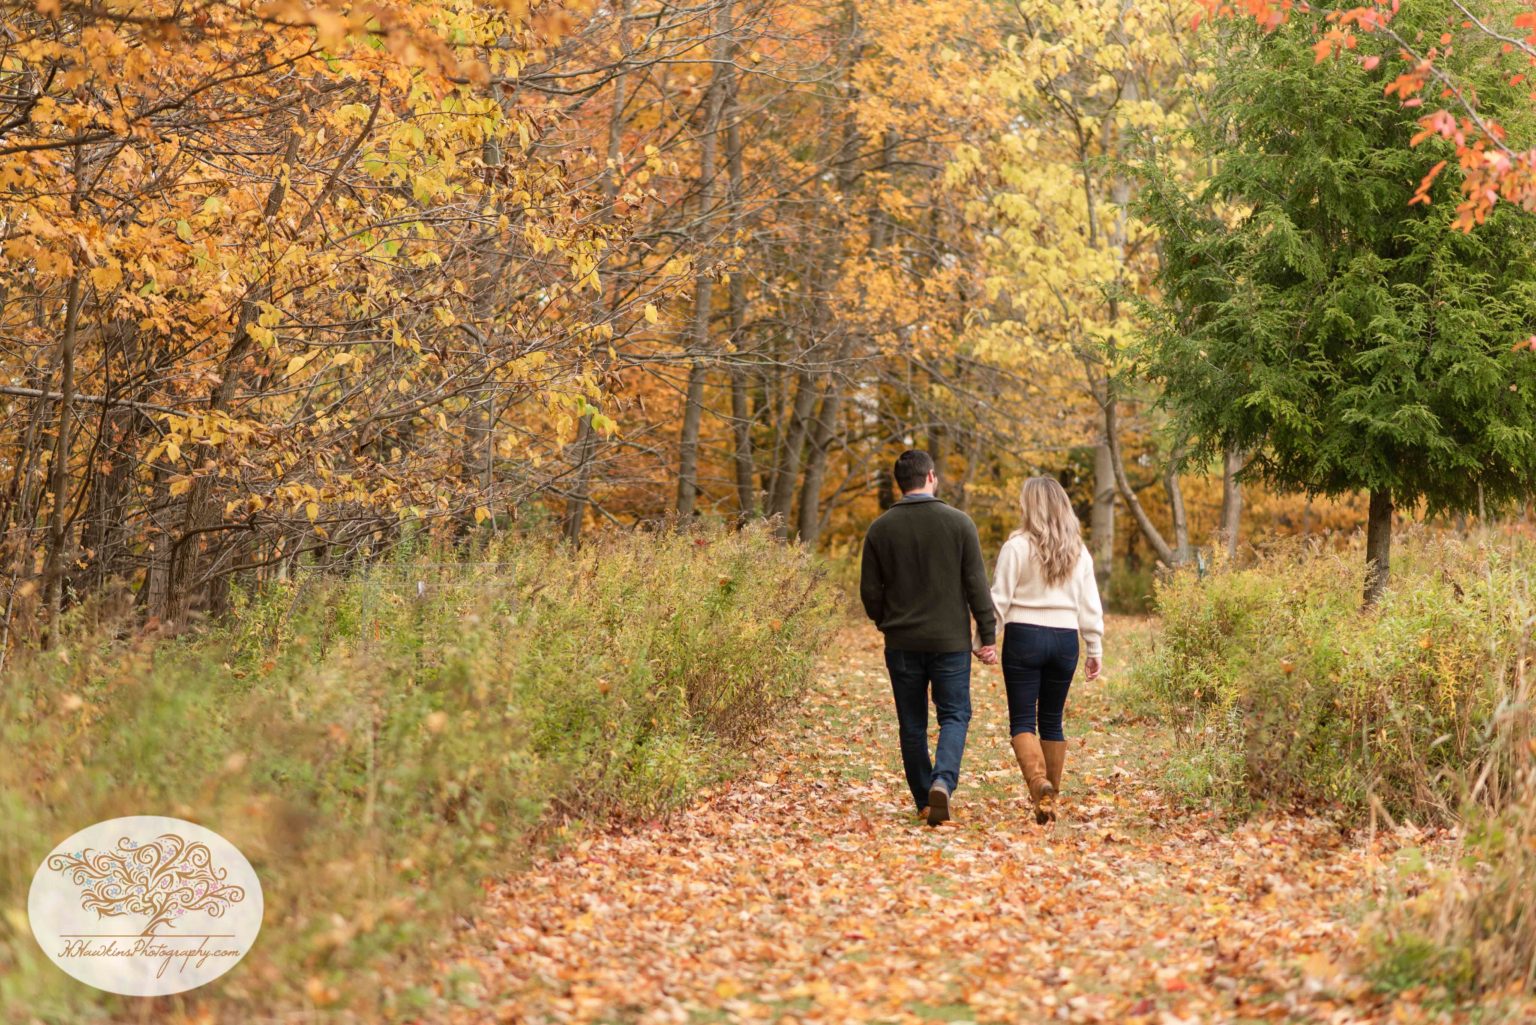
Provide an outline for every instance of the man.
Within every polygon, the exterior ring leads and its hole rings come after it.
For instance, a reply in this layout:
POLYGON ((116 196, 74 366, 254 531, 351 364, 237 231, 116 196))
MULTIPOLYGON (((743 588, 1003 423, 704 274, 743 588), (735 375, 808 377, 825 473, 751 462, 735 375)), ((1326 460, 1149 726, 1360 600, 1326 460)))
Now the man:
POLYGON ((950 819, 949 803, 957 784, 971 710, 970 699, 971 617, 975 619, 979 646, 974 653, 984 664, 996 664, 995 615, 976 528, 969 517, 935 497, 937 481, 933 459, 924 451, 905 451, 895 462, 894 479, 903 496, 870 526, 863 545, 860 594, 866 612, 884 635, 886 662, 894 693, 905 774, 916 805, 932 827, 950 819), (932 761, 928 752, 927 727, 930 685, 940 732, 932 761))

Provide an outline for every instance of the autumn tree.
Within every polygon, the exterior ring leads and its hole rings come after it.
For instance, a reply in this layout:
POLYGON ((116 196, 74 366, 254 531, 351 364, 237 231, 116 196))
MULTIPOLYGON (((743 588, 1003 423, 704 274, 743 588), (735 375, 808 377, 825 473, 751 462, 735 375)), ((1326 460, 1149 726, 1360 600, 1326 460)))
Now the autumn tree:
MULTIPOLYGON (((1374 68, 1385 59, 1392 73, 1383 83, 1383 94, 1397 99, 1405 109, 1414 110, 1424 131, 1408 141, 1413 146, 1433 135, 1454 144, 1449 160, 1459 168, 1454 229, 1468 232, 1483 222, 1497 203, 1505 202, 1536 211, 1536 154, 1523 113, 1536 103, 1530 69, 1536 68, 1536 4, 1529 0, 1489 0, 1473 4, 1457 2, 1450 13, 1438 7, 1435 22, 1402 15, 1402 0, 1372 0, 1367 4, 1320 9, 1286 0, 1200 0, 1206 15, 1218 18, 1243 17, 1269 31, 1286 24, 1294 14, 1304 14, 1303 24, 1311 34, 1317 61, 1336 55, 1374 68), (1487 80, 1486 68, 1474 68, 1461 59, 1468 48, 1487 54, 1497 49, 1507 91, 1487 106, 1480 88, 1487 80), (1360 46, 1362 39, 1374 37, 1372 45, 1360 46)), ((1422 180, 1423 196, 1445 165, 1432 164, 1422 180)))
POLYGON ((81 890, 81 908, 97 913, 98 918, 144 916, 145 922, 139 935, 152 936, 163 928, 173 928, 184 915, 203 913, 217 920, 247 896, 243 887, 227 881, 228 870, 216 864, 207 845, 169 832, 143 844, 124 836, 113 848, 51 854, 46 866, 69 877, 81 890))
POLYGON ((1040 397, 1064 412, 1053 440, 1086 452, 1091 489, 1090 539, 1101 574, 1112 566, 1116 505, 1124 505, 1158 559, 1171 566, 1187 559, 1192 546, 1178 470, 1177 439, 1158 450, 1153 394, 1123 354, 1136 329, 1131 299, 1150 288, 1159 255, 1155 231, 1131 210, 1137 184, 1124 165, 1154 146, 1164 147, 1166 158, 1191 163, 1182 133, 1195 113, 1194 87, 1204 70, 1202 55, 1192 41, 1193 3, 1129 5, 1111 0, 1033 0, 1012 5, 997 80, 1000 95, 1018 114, 1005 131, 967 146, 950 173, 986 183, 968 205, 969 217, 988 231, 986 288, 1004 307, 993 319, 988 348, 995 363, 1024 369, 1040 397), (1161 529, 1138 496, 1148 486, 1165 489, 1170 518, 1161 529), (1133 447, 1151 457, 1152 473, 1146 476, 1124 453, 1133 447))
POLYGON ((553 64, 577 25, 570 8, 378 4, 365 11, 329 5, 141 5, 129 13, 87 5, 0 4, 0 245, 0 331, 5 335, 0 505, 7 630, 39 607, 47 617, 113 576, 131 579, 146 613, 182 623, 193 611, 219 610, 234 576, 365 558, 392 545, 405 524, 470 528, 562 486, 561 454, 582 424, 607 435, 615 421, 586 414, 603 387, 601 352, 687 280, 662 264, 599 304, 604 254, 641 248, 626 242, 653 188, 605 189, 599 148, 589 138, 552 158, 538 142, 568 120, 553 64))
MULTIPOLYGON (((1208 452, 1234 447, 1257 453, 1250 471, 1282 488, 1316 494, 1369 493, 1366 601, 1379 599, 1387 582, 1393 509, 1478 510, 1529 495, 1536 483, 1536 365, 1518 349, 1536 326, 1536 272, 1530 263, 1536 220, 1514 207, 1497 207, 1474 234, 1452 232, 1458 174, 1450 169, 1425 191, 1420 184, 1435 161, 1452 159, 1451 145, 1422 136, 1415 115, 1382 90, 1392 74, 1376 58, 1391 45, 1374 36, 1359 37, 1364 59, 1318 63, 1313 53, 1317 26, 1299 14, 1269 33, 1248 32, 1223 54, 1207 121, 1196 133, 1217 167, 1209 182, 1193 196, 1159 177, 1144 210, 1161 233, 1166 254, 1144 353, 1178 420, 1208 452)), ((1470 36, 1440 58, 1444 67, 1476 86, 1483 107, 1514 123, 1527 119, 1496 47, 1470 36)), ((1428 2, 1403 8, 1393 22, 1398 31, 1436 33, 1455 23, 1455 4, 1428 2)))
MULTIPOLYGON (((771 517, 784 537, 837 544, 890 498, 889 459, 907 444, 933 448, 951 498, 983 518, 1012 519, 1012 482, 1026 471, 1072 473, 1086 452, 1106 452, 1102 384, 1114 371, 1131 494, 1170 485, 1139 467, 1156 425, 1117 352, 1127 332, 1121 297, 1144 287, 1155 245, 1125 207, 1128 178, 1105 174, 1136 131, 1177 121, 1187 12, 1102 3, 998 5, 967 0, 707 0, 703 4, 382 0, 365 9, 339 2, 82 4, 0 0, 0 656, 14 640, 48 636, 58 614, 113 579, 128 581, 145 616, 182 624, 226 607, 234 585, 359 565, 424 532, 453 545, 555 518, 572 543, 595 525, 771 517)), ((1108 513, 1115 495, 1101 462, 1093 494, 1108 513)))

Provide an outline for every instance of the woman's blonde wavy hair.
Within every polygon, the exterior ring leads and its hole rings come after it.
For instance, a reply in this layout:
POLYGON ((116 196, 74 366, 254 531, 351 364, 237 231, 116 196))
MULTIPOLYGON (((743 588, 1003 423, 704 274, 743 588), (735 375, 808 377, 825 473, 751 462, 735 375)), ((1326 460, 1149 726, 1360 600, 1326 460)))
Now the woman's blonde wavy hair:
POLYGON ((1056 586, 1072 576, 1082 548, 1080 524, 1064 489, 1053 477, 1033 477, 1024 481, 1020 494, 1021 523, 1017 533, 1026 537, 1032 542, 1034 556, 1040 565, 1047 585, 1056 586))

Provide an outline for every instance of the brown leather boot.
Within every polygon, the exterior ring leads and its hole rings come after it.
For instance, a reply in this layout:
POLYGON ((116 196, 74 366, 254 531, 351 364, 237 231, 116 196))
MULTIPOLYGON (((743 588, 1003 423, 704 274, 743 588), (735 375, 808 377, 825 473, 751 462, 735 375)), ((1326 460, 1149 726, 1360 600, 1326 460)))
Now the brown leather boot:
POLYGON ((1043 825, 1054 818, 1055 788, 1048 777, 1045 758, 1041 743, 1034 733, 1020 733, 1012 737, 1012 746, 1030 793, 1034 805, 1036 822, 1043 825))
MULTIPOLYGON (((1066 741, 1058 741, 1042 740, 1040 742, 1043 753, 1047 778, 1055 792, 1058 799, 1061 792, 1061 783, 1066 755, 1067 745, 1066 741)), ((1056 809, 1052 808, 1052 818, 1056 809)))

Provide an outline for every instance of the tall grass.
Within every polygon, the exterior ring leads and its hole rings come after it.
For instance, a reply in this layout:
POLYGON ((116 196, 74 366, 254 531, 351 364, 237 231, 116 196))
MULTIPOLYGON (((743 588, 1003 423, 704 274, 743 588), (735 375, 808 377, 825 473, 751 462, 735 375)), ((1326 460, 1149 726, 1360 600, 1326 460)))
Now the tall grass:
POLYGON ((1374 609, 1359 608, 1363 574, 1359 550, 1333 553, 1292 544, 1271 553, 1249 570, 1179 575, 1159 583, 1155 600, 1162 619, 1157 638, 1115 695, 1125 710, 1166 723, 1176 735, 1164 767, 1164 785, 1184 799, 1245 812, 1261 807, 1325 806, 1340 811, 1348 824, 1441 821, 1456 827, 1457 847, 1449 859, 1404 858, 1400 889, 1373 917, 1367 935, 1376 957, 1373 973, 1386 990, 1437 989, 1449 1000, 1528 987, 1536 980, 1536 725, 1531 665, 1536 547, 1528 539, 1491 534, 1468 541, 1413 534, 1394 550, 1391 591, 1374 609))
POLYGON ((512 869, 567 824, 609 815, 650 816, 680 804, 700 784, 748 757, 747 744, 802 687, 835 618, 836 600, 808 555, 755 530, 716 536, 640 535, 605 539, 574 554, 558 546, 521 542, 477 553, 474 565, 405 559, 344 580, 316 577, 238 598, 231 621, 197 638, 166 640, 121 635, 126 595, 79 612, 61 653, 21 656, 0 688, 0 976, 0 1007, 8 1021, 69 1022, 124 1015, 155 1020, 237 1008, 244 1018, 317 1009, 346 1021, 402 1018, 455 993, 456 980, 432 976, 429 953, 457 915, 470 911, 481 878, 512 869), (239 967, 214 985, 180 997, 124 1003, 86 989, 48 964, 27 931, 24 909, 32 872, 52 845, 90 822, 125 814, 168 814, 199 821, 228 837, 250 858, 264 883, 266 914, 263 935, 239 967))
POLYGON ((1481 759, 1467 766, 1464 818, 1452 857, 1439 867, 1415 858, 1406 860, 1394 898, 1374 918, 1368 934, 1378 957, 1375 972, 1379 982, 1392 991, 1432 985, 1455 997, 1496 991, 1529 992, 1536 984, 1536 905, 1531 888, 1536 880, 1536 682, 1532 673, 1528 635, 1515 660, 1514 680, 1486 728, 1488 741, 1481 759))
POLYGON ((1339 806, 1349 815, 1454 819, 1468 792, 1467 767, 1490 764, 1490 774, 1479 789, 1486 799, 1507 794, 1515 779, 1502 754, 1489 724, 1514 691, 1533 608, 1528 582, 1536 557, 1532 544, 1498 536, 1470 542, 1413 534, 1394 550, 1392 588, 1376 608, 1360 608, 1363 573, 1359 551, 1328 552, 1287 544, 1252 567, 1200 576, 1185 572, 1159 583, 1155 598, 1162 622, 1155 641, 1116 693, 1124 708, 1168 723, 1180 737, 1166 767, 1169 785, 1190 801, 1214 800, 1242 810, 1257 804, 1339 806))

